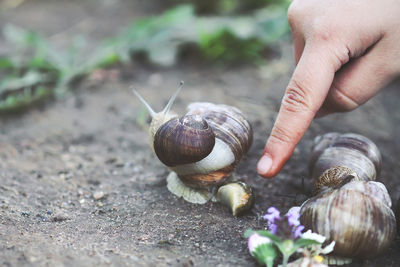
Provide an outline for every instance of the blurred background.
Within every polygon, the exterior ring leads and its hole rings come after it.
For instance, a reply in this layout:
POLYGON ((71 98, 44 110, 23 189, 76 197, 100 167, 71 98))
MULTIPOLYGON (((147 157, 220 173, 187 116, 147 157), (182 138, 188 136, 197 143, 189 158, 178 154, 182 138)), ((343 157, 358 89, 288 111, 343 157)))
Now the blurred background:
POLYGON ((176 0, 162 1, 153 0, 149 1, 99 0, 73 1, 51 1, 5 0, 0 3, 1 44, 0 49, 0 111, 5 112, 26 107, 40 100, 62 95, 70 89, 72 83, 83 77, 92 75, 98 77, 102 70, 128 66, 133 62, 162 67, 172 67, 182 63, 223 67, 244 64, 260 67, 269 61, 281 57, 281 42, 287 40, 289 30, 286 15, 289 0, 254 0, 248 1, 232 0, 180 1, 176 0))

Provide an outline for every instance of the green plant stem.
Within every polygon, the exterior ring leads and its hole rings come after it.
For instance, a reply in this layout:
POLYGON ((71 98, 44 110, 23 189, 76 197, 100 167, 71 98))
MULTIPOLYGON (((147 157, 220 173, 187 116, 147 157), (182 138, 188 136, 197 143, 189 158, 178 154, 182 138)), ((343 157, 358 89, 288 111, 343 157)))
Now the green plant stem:
POLYGON ((282 267, 286 267, 288 263, 289 257, 289 255, 285 254, 283 254, 283 256, 282 267))
POLYGON ((273 257, 269 257, 267 258, 266 258, 265 262, 267 267, 273 267, 274 259, 273 257))

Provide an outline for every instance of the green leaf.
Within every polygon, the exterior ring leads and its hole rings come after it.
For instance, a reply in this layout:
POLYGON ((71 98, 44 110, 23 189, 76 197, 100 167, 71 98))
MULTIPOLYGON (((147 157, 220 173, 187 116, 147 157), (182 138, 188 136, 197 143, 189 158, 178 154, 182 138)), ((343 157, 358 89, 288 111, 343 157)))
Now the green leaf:
POLYGON ((276 243, 278 243, 282 242, 280 238, 270 232, 266 230, 259 230, 255 232, 262 236, 270 238, 270 239, 276 243))
POLYGON ((295 249, 293 240, 287 239, 280 242, 276 243, 276 245, 280 251, 284 256, 289 257, 296 251, 296 247, 295 249))
POLYGON ((273 266, 273 263, 278 254, 273 244, 271 243, 267 243, 269 244, 262 244, 257 247, 253 253, 254 258, 261 264, 263 265, 267 265, 268 267, 273 266))
POLYGON ((5 80, 0 83, 0 94, 4 91, 11 91, 16 90, 27 87, 30 87, 38 84, 47 81, 47 76, 35 71, 30 71, 21 77, 16 77, 10 78, 5 80))
POLYGON ((321 244, 315 240, 309 239, 304 239, 300 238, 298 239, 294 242, 294 245, 296 249, 301 247, 305 247, 316 244, 321 244))
POLYGON ((44 87, 40 87, 35 90, 26 89, 20 94, 7 96, 5 100, 0 100, 0 112, 5 112, 16 111, 22 109, 27 106, 44 100, 52 95, 52 90, 48 88, 44 87))

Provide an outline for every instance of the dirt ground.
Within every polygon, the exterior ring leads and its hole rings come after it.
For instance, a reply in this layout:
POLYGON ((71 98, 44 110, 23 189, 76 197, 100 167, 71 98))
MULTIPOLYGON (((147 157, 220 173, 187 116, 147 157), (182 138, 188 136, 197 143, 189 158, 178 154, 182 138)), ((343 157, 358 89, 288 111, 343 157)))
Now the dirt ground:
MULTIPOLYGON (((379 180, 385 183, 394 202, 400 197, 399 160, 400 112, 398 105, 400 81, 395 82, 371 101, 353 113, 333 115, 314 122, 287 165, 275 179, 265 180, 257 176, 255 166, 275 117, 293 65, 290 44, 282 44, 276 56, 265 67, 245 66, 231 68, 211 67, 199 64, 181 62, 175 68, 156 68, 137 63, 116 69, 105 80, 87 79, 64 98, 21 114, 0 118, 0 266, 251 266, 256 265, 247 251, 247 241, 242 237, 246 228, 262 228, 264 223, 261 217, 271 205, 285 211, 292 206, 300 204, 310 192, 307 166, 312 140, 316 135, 332 131, 361 133, 375 141, 383 154, 383 170, 379 180), (254 143, 247 156, 236 169, 234 176, 247 182, 254 188, 257 198, 251 213, 235 219, 226 208, 216 203, 201 205, 190 204, 174 196, 167 190, 165 178, 169 171, 155 158, 147 143, 148 135, 136 118, 144 109, 128 88, 133 84, 155 109, 161 109, 181 79, 187 84, 175 104, 174 110, 183 113, 187 104, 194 101, 207 101, 238 106, 249 117, 254 129, 254 143)), ((16 8, 0 11, 0 25, 9 22, 34 29, 62 45, 69 37, 81 32, 87 34, 92 45, 141 16, 158 12, 163 8, 152 1, 93 0, 81 1, 42 1, 26 1, 16 8)), ((349 266, 398 266, 400 262, 400 241, 398 237, 385 254, 376 259, 354 263, 349 266)), ((6 49, 0 41, 0 51, 6 49)))

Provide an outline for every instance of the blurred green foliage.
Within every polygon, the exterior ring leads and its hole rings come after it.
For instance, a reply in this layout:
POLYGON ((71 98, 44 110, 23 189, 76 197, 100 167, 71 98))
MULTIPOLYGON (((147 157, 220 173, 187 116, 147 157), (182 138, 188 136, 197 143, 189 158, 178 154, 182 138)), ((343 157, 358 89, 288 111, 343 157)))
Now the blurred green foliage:
POLYGON ((248 13, 256 9, 262 8, 267 6, 276 5, 284 7, 288 7, 291 1, 292 0, 170 0, 171 2, 180 4, 184 3, 188 4, 194 4, 197 14, 207 14, 226 15, 243 14, 248 13))
POLYGON ((89 73, 99 66, 104 66, 112 64, 120 60, 109 47, 101 47, 87 56, 83 53, 85 44, 84 39, 80 37, 75 38, 67 50, 58 50, 53 47, 41 36, 36 32, 23 29, 9 24, 3 27, 3 35, 8 42, 13 46, 14 52, 6 56, 0 56, 0 112, 13 111, 44 100, 51 97, 62 95, 68 87, 70 83, 79 77, 89 73))
POLYGON ((203 56, 210 61, 221 60, 226 62, 243 61, 255 61, 262 58, 261 51, 285 35, 289 31, 286 15, 286 7, 274 6, 257 10, 250 15, 224 16, 196 16, 193 5, 180 5, 158 16, 149 17, 135 22, 118 36, 109 43, 117 49, 121 59, 128 59, 132 54, 143 52, 147 55, 150 62, 165 66, 171 66, 176 62, 181 47, 186 44, 195 44, 203 56))
MULTIPOLYGON (((262 58, 262 51, 287 33, 289 29, 286 16, 288 1, 279 1, 279 5, 271 4, 272 0, 252 0, 248 1, 222 0, 213 2, 216 8, 222 9, 225 14, 229 10, 242 9, 267 4, 269 6, 254 10, 249 15, 199 16, 194 12, 200 1, 194 1, 196 5, 190 4, 179 5, 158 16, 152 16, 138 20, 115 37, 111 38, 95 49, 88 52, 84 38, 80 36, 75 38, 68 49, 60 50, 55 48, 45 39, 35 32, 27 30, 11 25, 3 26, 3 34, 5 38, 15 48, 14 52, 6 56, 0 56, 0 112, 18 109, 48 98, 63 95, 72 82, 78 78, 90 73, 95 69, 109 66, 118 62, 126 63, 137 53, 145 54, 151 63, 163 66, 171 66, 177 62, 181 47, 189 44, 194 45, 201 56, 211 62, 260 62, 262 58)), ((213 7, 210 1, 209 7, 213 7)))

